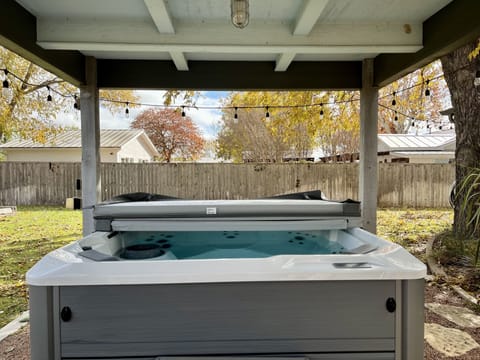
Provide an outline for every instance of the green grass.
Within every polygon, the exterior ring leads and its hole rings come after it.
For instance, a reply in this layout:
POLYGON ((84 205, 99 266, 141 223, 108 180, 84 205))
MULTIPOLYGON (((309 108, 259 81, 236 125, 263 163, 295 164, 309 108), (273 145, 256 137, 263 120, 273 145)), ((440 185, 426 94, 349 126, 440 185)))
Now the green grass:
MULTIPOLYGON (((25 283, 25 273, 33 264, 50 251, 81 237, 81 212, 49 207, 27 207, 18 209, 17 215, 12 216, 0 217, 0 328, 6 324, 27 308, 27 293, 25 283)), ((408 247, 424 241, 434 234, 442 232, 449 228, 453 220, 453 212, 447 209, 437 210, 413 210, 381 209, 378 213, 378 235, 384 238, 408 247)))
POLYGON ((52 250, 81 237, 81 212, 51 207, 29 207, 27 208, 19 208, 16 215, 0 217, 0 327, 5 325, 28 307, 27 293, 25 283, 25 272, 43 256, 52 250))
POLYGON ((377 213, 377 234, 383 238, 397 243, 407 248, 412 245, 428 240, 434 234, 438 234, 450 229, 453 223, 453 210, 449 209, 380 209, 377 213))

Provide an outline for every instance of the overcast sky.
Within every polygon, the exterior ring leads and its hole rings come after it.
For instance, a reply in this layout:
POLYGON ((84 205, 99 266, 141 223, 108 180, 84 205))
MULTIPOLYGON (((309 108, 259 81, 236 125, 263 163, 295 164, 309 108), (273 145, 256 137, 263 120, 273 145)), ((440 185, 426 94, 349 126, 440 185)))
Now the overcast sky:
MULTIPOLYGON (((186 109, 187 116, 190 116, 200 129, 203 137, 207 140, 214 139, 219 131, 219 124, 221 117, 221 111, 212 109, 192 109, 186 109)), ((148 108, 144 106, 130 109, 129 117, 126 117, 123 111, 112 115, 111 112, 100 105, 100 125, 101 129, 128 129, 131 123, 140 112, 148 108)), ((212 91, 201 92, 196 104, 199 106, 221 106, 220 100, 228 96, 228 92, 212 91)), ((164 91, 137 90, 135 92, 140 98, 139 102, 147 104, 163 104, 163 99, 164 91)), ((64 126, 69 126, 80 127, 80 112, 73 110, 57 116, 57 122, 64 126)), ((178 103, 179 106, 183 104, 178 103)))

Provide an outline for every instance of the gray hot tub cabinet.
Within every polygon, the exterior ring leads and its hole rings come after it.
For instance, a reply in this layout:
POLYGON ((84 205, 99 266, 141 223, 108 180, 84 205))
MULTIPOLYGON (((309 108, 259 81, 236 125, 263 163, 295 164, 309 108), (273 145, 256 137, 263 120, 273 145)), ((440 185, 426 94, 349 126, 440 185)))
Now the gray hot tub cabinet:
POLYGON ((155 359, 173 357, 231 357, 306 357, 312 359, 393 359, 415 360, 423 358, 423 297, 424 283, 422 279, 398 281, 331 281, 153 285, 77 286, 45 287, 30 286, 31 321, 33 360, 48 359, 155 359), (395 299, 396 309, 387 308, 388 299, 395 299))

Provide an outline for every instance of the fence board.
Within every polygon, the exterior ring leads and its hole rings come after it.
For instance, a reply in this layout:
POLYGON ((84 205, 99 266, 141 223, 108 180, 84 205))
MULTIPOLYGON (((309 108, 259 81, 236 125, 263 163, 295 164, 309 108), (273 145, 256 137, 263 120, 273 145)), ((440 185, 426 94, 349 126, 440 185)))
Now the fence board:
MULTIPOLYGON (((237 199, 266 197, 291 192, 320 189, 331 199, 358 198, 358 164, 194 164, 190 163, 168 164, 152 163, 148 164, 104 163, 101 168, 103 199, 107 199, 119 194, 138 191, 162 194, 192 199, 237 199)), ((80 163, 42 163, 0 162, 0 205, 62 205, 67 197, 79 195, 75 189, 75 183, 82 173, 80 163)), ((380 163, 378 170, 378 204, 382 207, 447 207, 450 188, 455 176, 453 164, 406 164, 380 163)))

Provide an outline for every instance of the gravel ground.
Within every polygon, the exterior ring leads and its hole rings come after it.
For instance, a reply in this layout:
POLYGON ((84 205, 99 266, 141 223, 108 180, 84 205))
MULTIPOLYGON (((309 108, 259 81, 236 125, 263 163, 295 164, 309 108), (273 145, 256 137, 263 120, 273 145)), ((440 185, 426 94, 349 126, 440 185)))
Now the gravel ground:
MULTIPOLYGON (((0 342, 0 359, 5 360, 26 360, 30 359, 29 342, 29 329, 28 325, 16 333, 10 336, 0 342)), ((425 301, 458 306, 466 306, 465 302, 453 292, 445 285, 441 285, 434 283, 430 283, 426 285, 425 294, 425 301)), ((425 342, 425 354, 424 359, 429 360, 480 360, 480 349, 475 349, 464 355, 459 357, 446 357, 436 351, 425 342)), ((425 321, 428 323, 436 323, 446 327, 459 329, 468 333, 480 344, 480 328, 474 329, 467 329, 458 327, 457 325, 427 310, 425 312, 425 321)))

